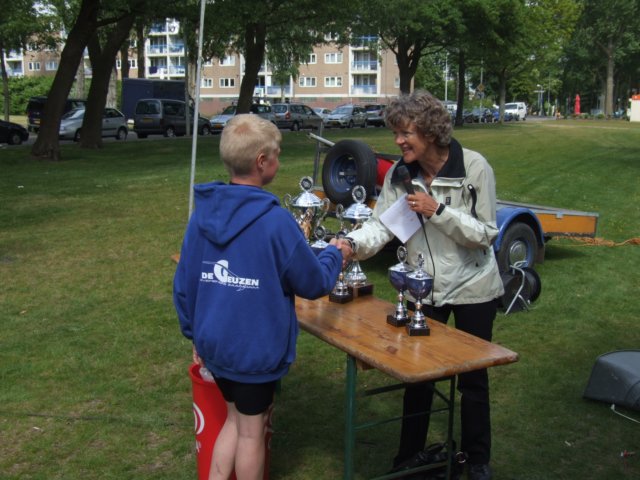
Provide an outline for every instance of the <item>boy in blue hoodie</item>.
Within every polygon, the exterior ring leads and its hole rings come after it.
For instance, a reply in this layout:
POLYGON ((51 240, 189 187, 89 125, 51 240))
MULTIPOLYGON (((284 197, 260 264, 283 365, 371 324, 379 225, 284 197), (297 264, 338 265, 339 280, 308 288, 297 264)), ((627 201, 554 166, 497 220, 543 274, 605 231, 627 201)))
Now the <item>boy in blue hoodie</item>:
POLYGON ((272 402, 277 380, 284 376, 294 360, 298 327, 295 309, 295 295, 312 300, 328 294, 335 284, 342 267, 343 258, 334 241, 318 255, 313 252, 292 215, 281 207, 277 197, 262 188, 274 179, 279 166, 281 134, 273 124, 256 115, 237 115, 231 119, 223 130, 220 142, 220 156, 230 175, 230 184, 216 181, 195 186, 195 211, 188 224, 174 281, 174 300, 182 333, 193 342, 194 360, 212 372, 227 404, 228 415, 214 446, 209 479, 227 479, 234 470, 238 480, 257 480, 263 478, 265 456, 264 433, 267 411, 272 402))

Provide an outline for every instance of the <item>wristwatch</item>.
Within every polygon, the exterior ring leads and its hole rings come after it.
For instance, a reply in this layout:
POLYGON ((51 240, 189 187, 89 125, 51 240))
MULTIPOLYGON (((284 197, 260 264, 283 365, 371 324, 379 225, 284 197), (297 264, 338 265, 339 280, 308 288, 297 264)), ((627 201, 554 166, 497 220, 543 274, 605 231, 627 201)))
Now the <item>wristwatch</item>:
POLYGON ((344 237, 344 241, 345 239, 348 243, 349 242, 350 247, 354 254, 357 252, 357 242, 353 239, 349 237, 344 237))

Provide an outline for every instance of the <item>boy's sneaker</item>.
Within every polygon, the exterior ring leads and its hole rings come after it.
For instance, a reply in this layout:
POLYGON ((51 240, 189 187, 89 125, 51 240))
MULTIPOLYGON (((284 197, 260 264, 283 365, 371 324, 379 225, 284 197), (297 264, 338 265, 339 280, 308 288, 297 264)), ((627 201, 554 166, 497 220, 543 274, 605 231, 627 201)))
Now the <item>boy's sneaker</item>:
POLYGON ((471 480, 491 480, 492 476, 491 470, 488 464, 469 464, 468 479, 471 480))

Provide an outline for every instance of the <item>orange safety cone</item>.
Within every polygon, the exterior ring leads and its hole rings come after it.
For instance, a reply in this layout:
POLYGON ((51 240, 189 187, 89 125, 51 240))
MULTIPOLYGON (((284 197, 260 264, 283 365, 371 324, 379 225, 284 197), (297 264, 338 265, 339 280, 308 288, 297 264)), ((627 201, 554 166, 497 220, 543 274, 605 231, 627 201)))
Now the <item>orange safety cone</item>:
MULTIPOLYGON (((214 445, 218 435, 226 419, 227 413, 226 403, 220 391, 215 382, 203 379, 200 373, 200 368, 199 364, 192 364, 188 372, 192 382, 193 398, 193 410, 194 414, 197 460, 198 480, 208 480, 214 445)), ((268 480, 268 476, 270 453, 270 442, 273 432, 272 426, 273 404, 269 408, 265 433, 265 465, 264 480, 268 480)), ((234 473, 229 480, 237 480, 234 473)))

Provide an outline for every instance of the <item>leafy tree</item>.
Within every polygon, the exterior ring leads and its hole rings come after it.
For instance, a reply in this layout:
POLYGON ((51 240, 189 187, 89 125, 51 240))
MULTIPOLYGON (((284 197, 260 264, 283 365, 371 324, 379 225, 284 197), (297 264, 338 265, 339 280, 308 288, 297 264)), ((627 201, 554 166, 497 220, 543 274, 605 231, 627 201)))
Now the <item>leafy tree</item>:
POLYGON ((0 10, 2 14, 0 18, 0 67, 2 79, 3 101, 3 112, 5 120, 9 121, 10 105, 10 99, 9 80, 4 58, 12 49, 18 51, 25 49, 27 43, 38 45, 53 45, 54 42, 51 35, 57 23, 53 17, 47 12, 44 2, 37 2, 33 0, 0 0, 0 10))
POLYGON ((400 78, 400 90, 404 93, 410 93, 412 82, 418 68, 421 58, 431 53, 443 50, 447 43, 460 31, 460 13, 455 2, 448 0, 437 0, 426 2, 411 0, 370 0, 362 4, 361 12, 353 26, 355 31, 364 34, 378 34, 382 47, 392 51, 396 57, 400 78))
POLYGON ((293 72, 309 52, 312 46, 323 43, 323 32, 342 30, 350 17, 349 12, 353 4, 330 0, 319 3, 315 0, 218 0, 207 10, 206 43, 205 58, 215 56, 221 59, 227 53, 233 52, 243 54, 245 61, 245 69, 241 84, 237 108, 238 113, 249 112, 259 72, 265 60, 267 49, 281 72, 288 69, 293 72))
POLYGON ((614 112, 616 75, 632 60, 637 60, 640 49, 640 0, 609 0, 605 2, 597 0, 582 0, 583 9, 570 47, 567 52, 569 58, 567 67, 569 80, 572 75, 586 88, 590 84, 595 84, 595 88, 603 92, 605 99, 604 109, 607 116, 614 112))

